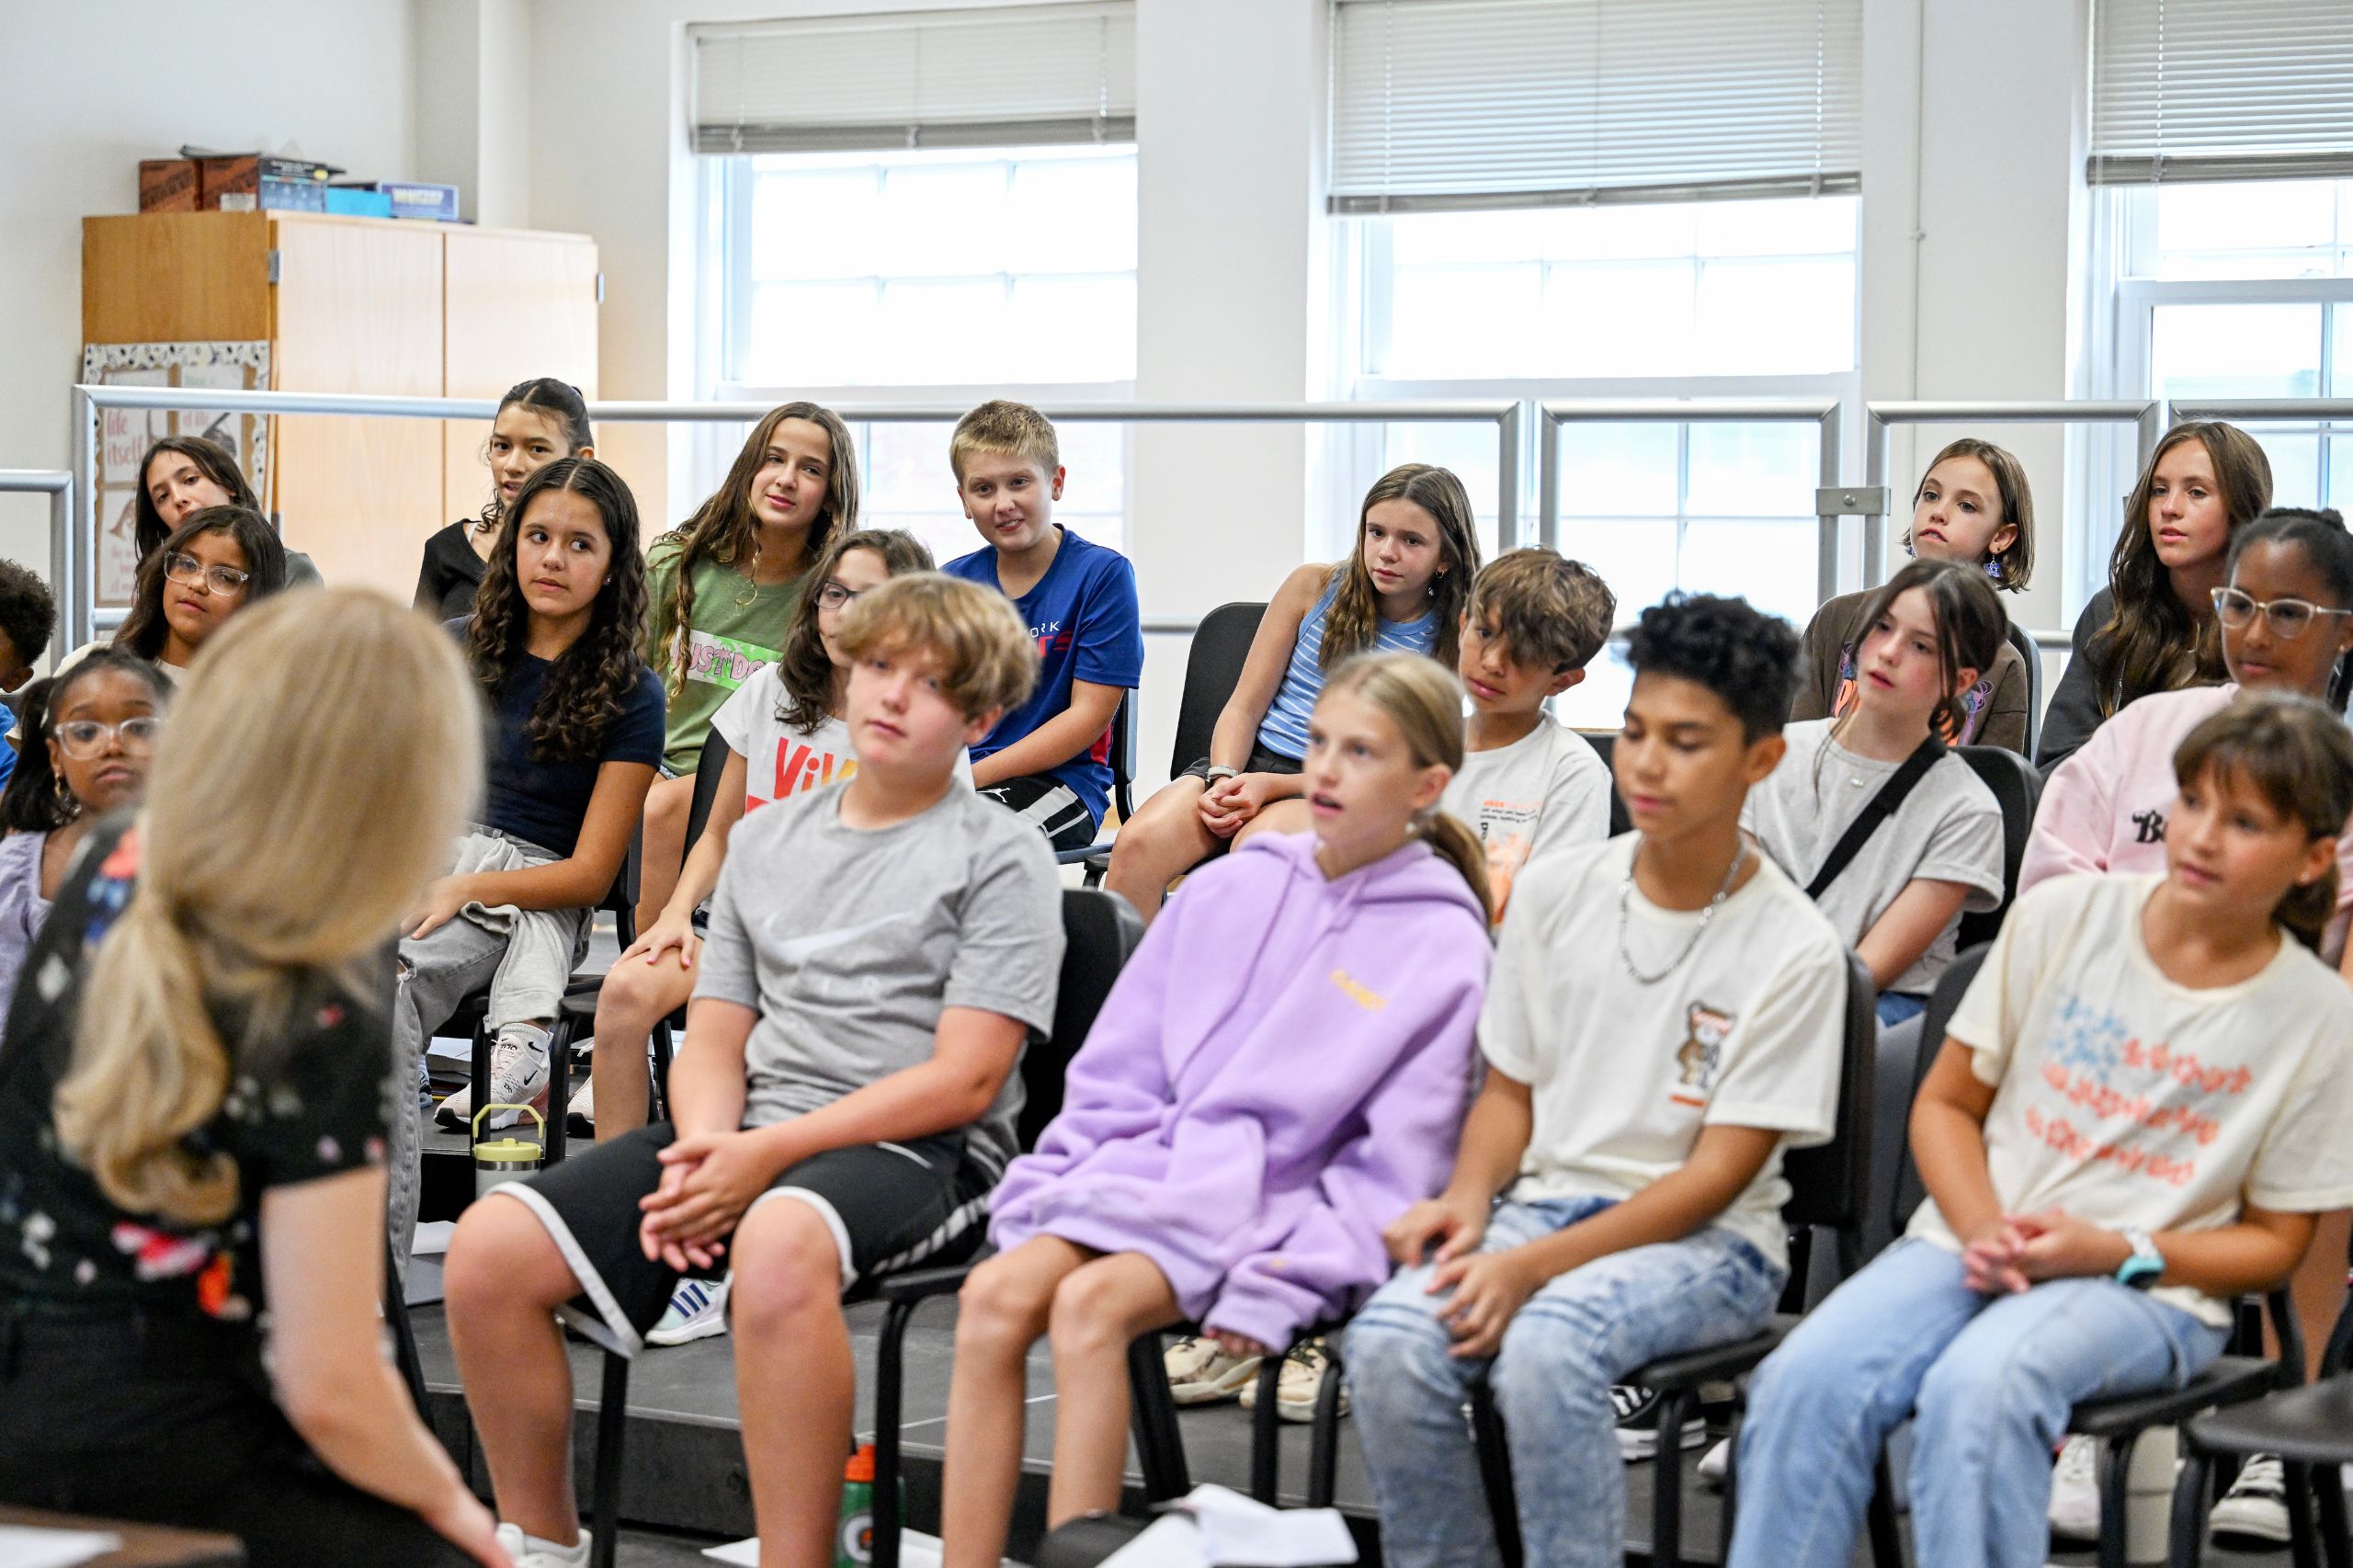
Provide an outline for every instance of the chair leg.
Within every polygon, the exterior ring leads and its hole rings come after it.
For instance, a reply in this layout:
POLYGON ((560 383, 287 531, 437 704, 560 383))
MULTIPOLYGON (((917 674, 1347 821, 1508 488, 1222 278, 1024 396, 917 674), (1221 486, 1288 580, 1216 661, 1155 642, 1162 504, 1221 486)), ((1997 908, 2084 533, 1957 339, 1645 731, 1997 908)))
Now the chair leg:
POLYGON ((388 1236, 385 1252, 385 1268, 381 1309, 392 1337, 396 1367, 412 1398, 420 1419, 426 1418, 426 1394, 413 1324, 404 1298, 404 1290, 400 1272, 395 1267, 388 1236))
POLYGON ((903 1415, 904 1339, 918 1301, 893 1301, 888 1305, 877 1349, 874 1483, 876 1502, 872 1511, 871 1568, 899 1568, 902 1527, 898 1506, 901 1418, 903 1415))
POLYGON ((571 1054, 574 1022, 560 1007, 552 1027, 549 1048, 551 1054, 547 1119, 544 1131, 545 1144, 543 1165, 551 1167, 562 1161, 568 1152, 567 1110, 571 1089, 571 1054))
POLYGON ((1156 1330, 1138 1336, 1130 1346, 1129 1359, 1132 1425, 1142 1468, 1146 1497, 1153 1502, 1170 1502, 1190 1492, 1191 1483, 1168 1383, 1160 1335, 1156 1330))
POLYGON ((2328 1568, 2353 1568, 2353 1541, 2348 1541, 2347 1514, 2340 1466, 2322 1465, 2313 1468, 2313 1483, 2317 1487, 2320 1543, 2328 1568))
POLYGON ((1273 1507, 1279 1505, 1279 1463, 1278 1392, 1284 1357, 1271 1354, 1263 1359, 1257 1375, 1253 1422, 1250 1492, 1254 1499, 1273 1507))
POLYGON ((591 1555, 591 1568, 614 1568, 620 1527, 620 1497, 624 1452, 627 1394, 630 1371, 630 1358, 608 1351, 605 1354, 594 1468, 592 1510, 595 1536, 591 1555))
POLYGON ((1680 1436, 1695 1398, 1689 1390, 1663 1393, 1658 1400, 1655 1428, 1657 1448, 1654 1466, 1653 1536, 1651 1560, 1654 1568, 1681 1568, 1680 1547, 1681 1487, 1683 1472, 1680 1436))
POLYGON ((1720 1549, 1727 1553, 1736 1527, 1738 1476, 1737 1458, 1742 1415, 1741 1399, 1745 1392, 1741 1390, 1733 1403, 1725 1438, 1726 1463, 1720 1509, 1720 1549))
POLYGON ((674 1052, 673 1036, 669 1021, 665 1018, 656 1023, 652 1033, 652 1096, 649 1110, 651 1119, 663 1119, 668 1116, 667 1088, 674 1052))
POLYGON ((1340 1336, 1336 1334, 1325 1337, 1325 1350, 1329 1370, 1319 1390, 1313 1424, 1306 1501, 1310 1508, 1332 1507, 1336 1493, 1338 1431, 1344 1389, 1344 1366, 1339 1348, 1340 1336))
POLYGON ((2128 1485, 2130 1463, 2141 1434, 2132 1432, 2101 1443, 2098 1473, 2100 1502, 2097 1568, 2128 1568, 2127 1541, 2128 1485))
POLYGON ((1503 1568, 1524 1568, 1524 1547, 1518 1522, 1516 1494, 1511 1471, 1507 1435, 1489 1386, 1483 1381, 1473 1386, 1471 1399, 1472 1419, 1477 1455, 1503 1568))
POLYGON ((2169 1568, 2200 1568, 2207 1526, 2211 1462, 2210 1456, 2185 1444, 2181 1471, 2176 1481, 2170 1509, 2168 1559, 2169 1568))
POLYGON ((1905 1560, 1895 1503, 1892 1468, 1883 1447, 1874 1465, 1874 1486, 1867 1509, 1866 1520, 1873 1568, 1904 1568, 1905 1560))

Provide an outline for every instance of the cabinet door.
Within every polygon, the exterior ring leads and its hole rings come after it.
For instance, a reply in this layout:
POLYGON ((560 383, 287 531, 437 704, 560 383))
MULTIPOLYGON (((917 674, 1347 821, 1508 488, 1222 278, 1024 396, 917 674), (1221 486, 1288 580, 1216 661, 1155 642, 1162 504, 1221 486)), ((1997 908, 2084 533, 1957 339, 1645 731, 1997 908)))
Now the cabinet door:
MULTIPOLYGON (((591 401, 597 395, 597 246, 581 236, 452 229, 445 233, 445 383, 448 396, 496 398, 517 382, 550 376, 571 383, 591 401)), ((444 519, 476 515, 487 498, 489 480, 482 460, 488 423, 444 421, 444 519)))
MULTIPOLYGON (((280 216, 272 224, 281 268, 274 303, 275 384, 284 390, 435 396, 442 392, 442 229, 438 224, 280 216)), ((288 546, 309 552, 330 585, 374 586, 406 600, 413 591, 425 540, 442 523, 443 457, 439 421, 415 418, 287 415, 276 421, 277 505, 288 546)))

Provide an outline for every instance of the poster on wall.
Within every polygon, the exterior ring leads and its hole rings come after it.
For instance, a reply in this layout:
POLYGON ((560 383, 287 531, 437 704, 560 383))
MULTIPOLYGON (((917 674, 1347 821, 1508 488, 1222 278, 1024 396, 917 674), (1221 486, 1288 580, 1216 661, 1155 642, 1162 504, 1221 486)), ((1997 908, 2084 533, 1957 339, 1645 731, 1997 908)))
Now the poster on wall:
MULTIPOLYGON (((270 509, 267 416, 211 412, 108 409, 99 410, 98 470, 93 509, 96 535, 94 597, 97 608, 127 608, 132 598, 136 569, 135 507, 142 459, 154 441, 168 436, 200 436, 229 449, 267 513, 270 509)), ((183 342, 127 345, 85 345, 82 370, 85 384, 267 391, 269 385, 269 345, 266 342, 183 342)))

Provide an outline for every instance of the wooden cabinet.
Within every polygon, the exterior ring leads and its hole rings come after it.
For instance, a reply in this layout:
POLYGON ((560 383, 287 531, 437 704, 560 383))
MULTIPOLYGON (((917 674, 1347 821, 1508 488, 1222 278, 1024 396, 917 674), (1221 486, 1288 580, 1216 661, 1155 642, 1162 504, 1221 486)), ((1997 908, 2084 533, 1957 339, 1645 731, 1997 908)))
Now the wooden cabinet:
MULTIPOLYGON (((310 214, 205 212, 91 218, 84 222, 84 340, 90 345, 268 341, 271 387, 290 391, 494 397, 519 380, 551 374, 597 396, 597 249, 584 236, 310 214)), ((452 518, 479 509, 488 487, 481 455, 487 422, 289 415, 273 419, 267 449, 271 504, 289 546, 311 553, 329 583, 373 585, 404 598, 412 591, 424 540, 452 518)))

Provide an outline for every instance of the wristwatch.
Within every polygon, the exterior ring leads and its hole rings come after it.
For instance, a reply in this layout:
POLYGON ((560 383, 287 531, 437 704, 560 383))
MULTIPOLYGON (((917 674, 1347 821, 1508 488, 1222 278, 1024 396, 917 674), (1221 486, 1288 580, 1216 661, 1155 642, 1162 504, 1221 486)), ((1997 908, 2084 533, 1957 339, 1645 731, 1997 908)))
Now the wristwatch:
POLYGON ((2131 1255, 2119 1266, 2114 1278, 2131 1290, 2147 1290, 2154 1286, 2165 1270, 2165 1260, 2147 1231, 2137 1227, 2119 1227, 2119 1233, 2132 1248, 2131 1255))

